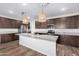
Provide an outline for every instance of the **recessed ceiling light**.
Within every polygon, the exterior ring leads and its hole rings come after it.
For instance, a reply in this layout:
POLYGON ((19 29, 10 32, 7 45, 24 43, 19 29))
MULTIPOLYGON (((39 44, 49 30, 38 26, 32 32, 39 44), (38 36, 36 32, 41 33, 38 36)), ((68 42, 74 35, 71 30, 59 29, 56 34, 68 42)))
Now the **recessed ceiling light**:
POLYGON ((68 9, 66 8, 61 8, 61 11, 66 11, 68 9))
POLYGON ((23 6, 26 6, 28 4, 26 3, 22 3, 23 6))
POLYGON ((11 10, 8 12, 11 14, 13 14, 13 11, 11 10))

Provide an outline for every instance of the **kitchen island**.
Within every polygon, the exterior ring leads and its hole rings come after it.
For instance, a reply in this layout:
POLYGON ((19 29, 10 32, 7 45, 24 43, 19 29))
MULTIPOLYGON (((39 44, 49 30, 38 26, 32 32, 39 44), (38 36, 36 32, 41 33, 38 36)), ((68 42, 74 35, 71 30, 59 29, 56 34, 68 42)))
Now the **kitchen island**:
POLYGON ((19 44, 26 47, 30 48, 43 54, 49 56, 56 56, 56 42, 58 38, 58 36, 44 35, 38 35, 26 33, 22 33, 20 34, 16 34, 19 35, 19 44))

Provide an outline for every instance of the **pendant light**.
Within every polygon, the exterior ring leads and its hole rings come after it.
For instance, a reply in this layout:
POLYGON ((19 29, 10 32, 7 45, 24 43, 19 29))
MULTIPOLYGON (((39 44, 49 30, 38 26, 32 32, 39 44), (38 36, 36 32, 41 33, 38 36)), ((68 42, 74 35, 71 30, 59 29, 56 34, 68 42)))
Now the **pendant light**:
POLYGON ((40 14, 39 13, 37 21, 40 22, 46 22, 47 20, 46 13, 45 15, 44 7, 45 9, 48 4, 49 3, 47 3, 45 4, 40 5, 42 6, 42 10, 40 14))
POLYGON ((29 24, 29 21, 30 17, 26 16, 25 17, 25 12, 22 12, 23 18, 23 19, 22 23, 25 24, 29 24))
POLYGON ((29 16, 28 18, 27 16, 23 18, 23 24, 29 24, 29 16))
POLYGON ((44 13, 40 13, 38 16, 38 22, 46 22, 47 18, 46 20, 46 15, 44 13))

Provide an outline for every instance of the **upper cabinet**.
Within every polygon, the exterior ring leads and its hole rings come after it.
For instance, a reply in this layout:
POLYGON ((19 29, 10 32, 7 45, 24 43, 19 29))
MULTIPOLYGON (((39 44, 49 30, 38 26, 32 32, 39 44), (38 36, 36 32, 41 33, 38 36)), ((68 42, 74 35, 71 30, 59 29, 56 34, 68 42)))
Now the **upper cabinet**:
POLYGON ((36 21, 35 23, 35 27, 39 29, 46 29, 48 24, 47 22, 40 22, 36 21))
POLYGON ((7 18, 1 17, 0 18, 0 28, 19 28, 22 22, 17 20, 7 18))
POLYGON ((75 20, 76 25, 78 28, 79 30, 79 17, 78 15, 76 22, 75 20))
POLYGON ((74 24, 76 23, 74 22, 75 18, 73 17, 66 17, 65 23, 66 27, 66 28, 71 29, 75 28, 74 24))
POLYGON ((66 18, 58 18, 56 19, 55 20, 55 24, 54 25, 56 29, 58 28, 63 29, 61 28, 65 28, 65 23, 64 25, 65 19, 66 18))
POLYGON ((38 21, 35 22, 36 26, 36 28, 41 28, 45 29, 51 27, 52 25, 52 28, 59 29, 75 29, 79 28, 79 15, 77 15, 75 16, 63 17, 60 18, 50 19, 46 22, 36 22, 38 21), (50 25, 51 25, 51 26, 50 27, 50 25))
POLYGON ((75 16, 63 17, 60 18, 50 19, 48 23, 50 24, 54 24, 54 27, 57 29, 67 29, 65 28, 70 29, 75 29, 79 28, 79 15, 77 15, 75 16))
POLYGON ((15 20, 14 22, 13 20, 12 26, 13 24, 13 28, 20 28, 20 27, 22 23, 22 21, 15 20), (15 24, 15 25, 14 26, 14 24, 15 24))
POLYGON ((53 24, 53 27, 57 29, 57 28, 61 28, 59 29, 64 28, 65 28, 65 23, 64 25, 65 21, 65 18, 58 18, 54 19, 50 19, 48 23, 51 24, 53 24))

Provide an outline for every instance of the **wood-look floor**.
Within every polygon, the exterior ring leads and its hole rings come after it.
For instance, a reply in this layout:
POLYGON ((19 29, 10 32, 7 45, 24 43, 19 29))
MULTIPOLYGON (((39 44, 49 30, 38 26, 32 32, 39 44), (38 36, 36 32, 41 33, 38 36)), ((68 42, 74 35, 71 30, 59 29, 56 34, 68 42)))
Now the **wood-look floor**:
MULTIPOLYGON (((25 47, 19 45, 18 40, 10 42, 4 44, 0 44, 0 56, 46 56, 40 53, 25 47)), ((77 47, 66 46, 66 45, 57 44, 57 56, 79 56, 79 48, 77 47)))
POLYGON ((57 44, 57 56, 79 56, 79 47, 74 47, 65 45, 57 44))
POLYGON ((16 41, 14 41, 3 44, 0 44, 0 56, 44 56, 44 55, 40 53, 25 47, 19 45, 18 40, 16 41))

